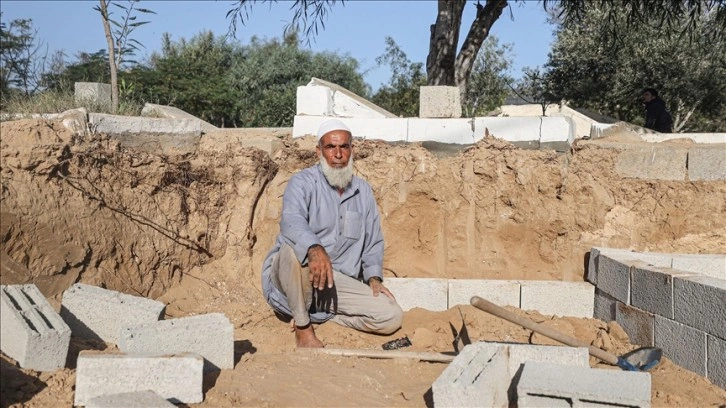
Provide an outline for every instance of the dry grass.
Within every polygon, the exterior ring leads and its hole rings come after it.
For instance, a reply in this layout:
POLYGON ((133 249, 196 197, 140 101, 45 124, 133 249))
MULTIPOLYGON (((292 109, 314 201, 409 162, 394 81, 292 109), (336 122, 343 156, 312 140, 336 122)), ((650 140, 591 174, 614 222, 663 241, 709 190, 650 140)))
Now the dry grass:
POLYGON ((65 92, 47 91, 28 96, 13 96, 2 102, 2 114, 0 117, 4 120, 11 119, 15 119, 19 116, 38 114, 47 114, 60 113, 69 110, 84 107, 90 112, 105 113, 132 116, 139 116, 144 105, 143 102, 127 99, 120 100, 118 110, 114 112, 109 104, 95 102, 87 100, 81 101, 76 101, 73 93, 65 92))

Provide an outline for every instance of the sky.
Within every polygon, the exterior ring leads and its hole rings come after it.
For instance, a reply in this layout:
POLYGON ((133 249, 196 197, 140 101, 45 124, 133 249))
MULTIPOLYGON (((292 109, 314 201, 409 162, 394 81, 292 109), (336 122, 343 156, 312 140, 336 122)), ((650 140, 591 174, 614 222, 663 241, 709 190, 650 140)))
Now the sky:
MULTIPOLYGON (((349 0, 342 4, 336 4, 325 21, 325 28, 312 38, 308 47, 314 51, 328 51, 350 56, 358 60, 365 80, 375 90, 390 79, 390 71, 385 67, 377 67, 376 58, 385 52, 385 38, 390 35, 411 61, 425 63, 429 45, 429 26, 435 22, 438 2, 431 0, 417 1, 349 0)), ((94 52, 107 47, 100 15, 92 8, 99 3, 90 0, 76 1, 1 0, 0 7, 2 21, 7 23, 15 19, 31 19, 39 39, 48 47, 49 54, 62 49, 72 63, 79 52, 94 52)), ((143 0, 136 6, 152 10, 157 14, 141 14, 137 19, 151 22, 137 28, 130 36, 146 46, 135 58, 141 61, 152 52, 160 50, 162 33, 169 33, 172 40, 189 39, 201 32, 210 30, 216 35, 222 36, 228 34, 229 22, 226 15, 236 2, 229 0, 183 1, 143 0)), ((547 23, 547 16, 540 1, 510 1, 510 6, 494 24, 490 33, 499 37, 500 44, 507 43, 512 45, 513 67, 509 74, 518 79, 524 67, 541 67, 546 63, 553 39, 553 27, 547 23)), ((292 17, 291 0, 280 0, 276 3, 255 4, 245 25, 238 24, 236 38, 244 45, 254 36, 265 39, 280 38, 286 24, 292 17)), ((475 14, 475 2, 469 1, 464 10, 460 42, 464 39, 475 14)), ((120 17, 120 9, 112 8, 115 13, 112 17, 120 17)))

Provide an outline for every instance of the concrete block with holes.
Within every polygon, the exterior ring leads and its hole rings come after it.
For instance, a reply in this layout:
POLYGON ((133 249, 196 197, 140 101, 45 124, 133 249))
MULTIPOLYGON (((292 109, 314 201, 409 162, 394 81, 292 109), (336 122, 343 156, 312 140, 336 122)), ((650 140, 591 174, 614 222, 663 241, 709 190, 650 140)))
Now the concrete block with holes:
POLYGON ((71 329, 74 336, 118 344, 122 328, 135 325, 157 321, 162 318, 166 307, 164 303, 150 299, 79 283, 74 285, 62 294, 61 316, 71 329))
POLYGON ((71 330, 49 303, 35 285, 7 285, 0 286, 0 349, 7 355, 16 360, 21 367, 41 371, 52 371, 65 366, 71 334, 71 330))
POLYGON ((234 368, 234 345, 233 326, 227 317, 221 313, 208 314, 155 321, 127 327, 122 329, 118 345, 120 350, 127 353, 154 355, 176 354, 188 352, 198 354, 205 358, 205 371, 234 368))

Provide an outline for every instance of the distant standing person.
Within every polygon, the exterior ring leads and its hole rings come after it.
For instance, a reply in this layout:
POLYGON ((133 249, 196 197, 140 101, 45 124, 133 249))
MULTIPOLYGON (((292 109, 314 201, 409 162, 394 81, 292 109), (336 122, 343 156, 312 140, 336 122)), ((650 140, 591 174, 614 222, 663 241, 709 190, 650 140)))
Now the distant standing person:
POLYGON ((644 88, 642 96, 646 115, 644 127, 650 129, 663 133, 673 133, 673 123, 671 115, 667 109, 664 101, 658 96, 658 92, 652 88, 644 88))

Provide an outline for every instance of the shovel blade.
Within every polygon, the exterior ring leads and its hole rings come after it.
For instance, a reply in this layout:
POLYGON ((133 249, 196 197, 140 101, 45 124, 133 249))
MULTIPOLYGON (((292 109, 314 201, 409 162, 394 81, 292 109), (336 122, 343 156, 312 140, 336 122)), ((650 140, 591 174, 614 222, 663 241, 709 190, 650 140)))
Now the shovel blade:
POLYGON ((662 351, 660 348, 652 347, 642 347, 625 354, 619 358, 619 366, 624 369, 632 371, 647 371, 659 364, 662 357, 662 351), (625 363, 621 365, 621 359, 625 363))

